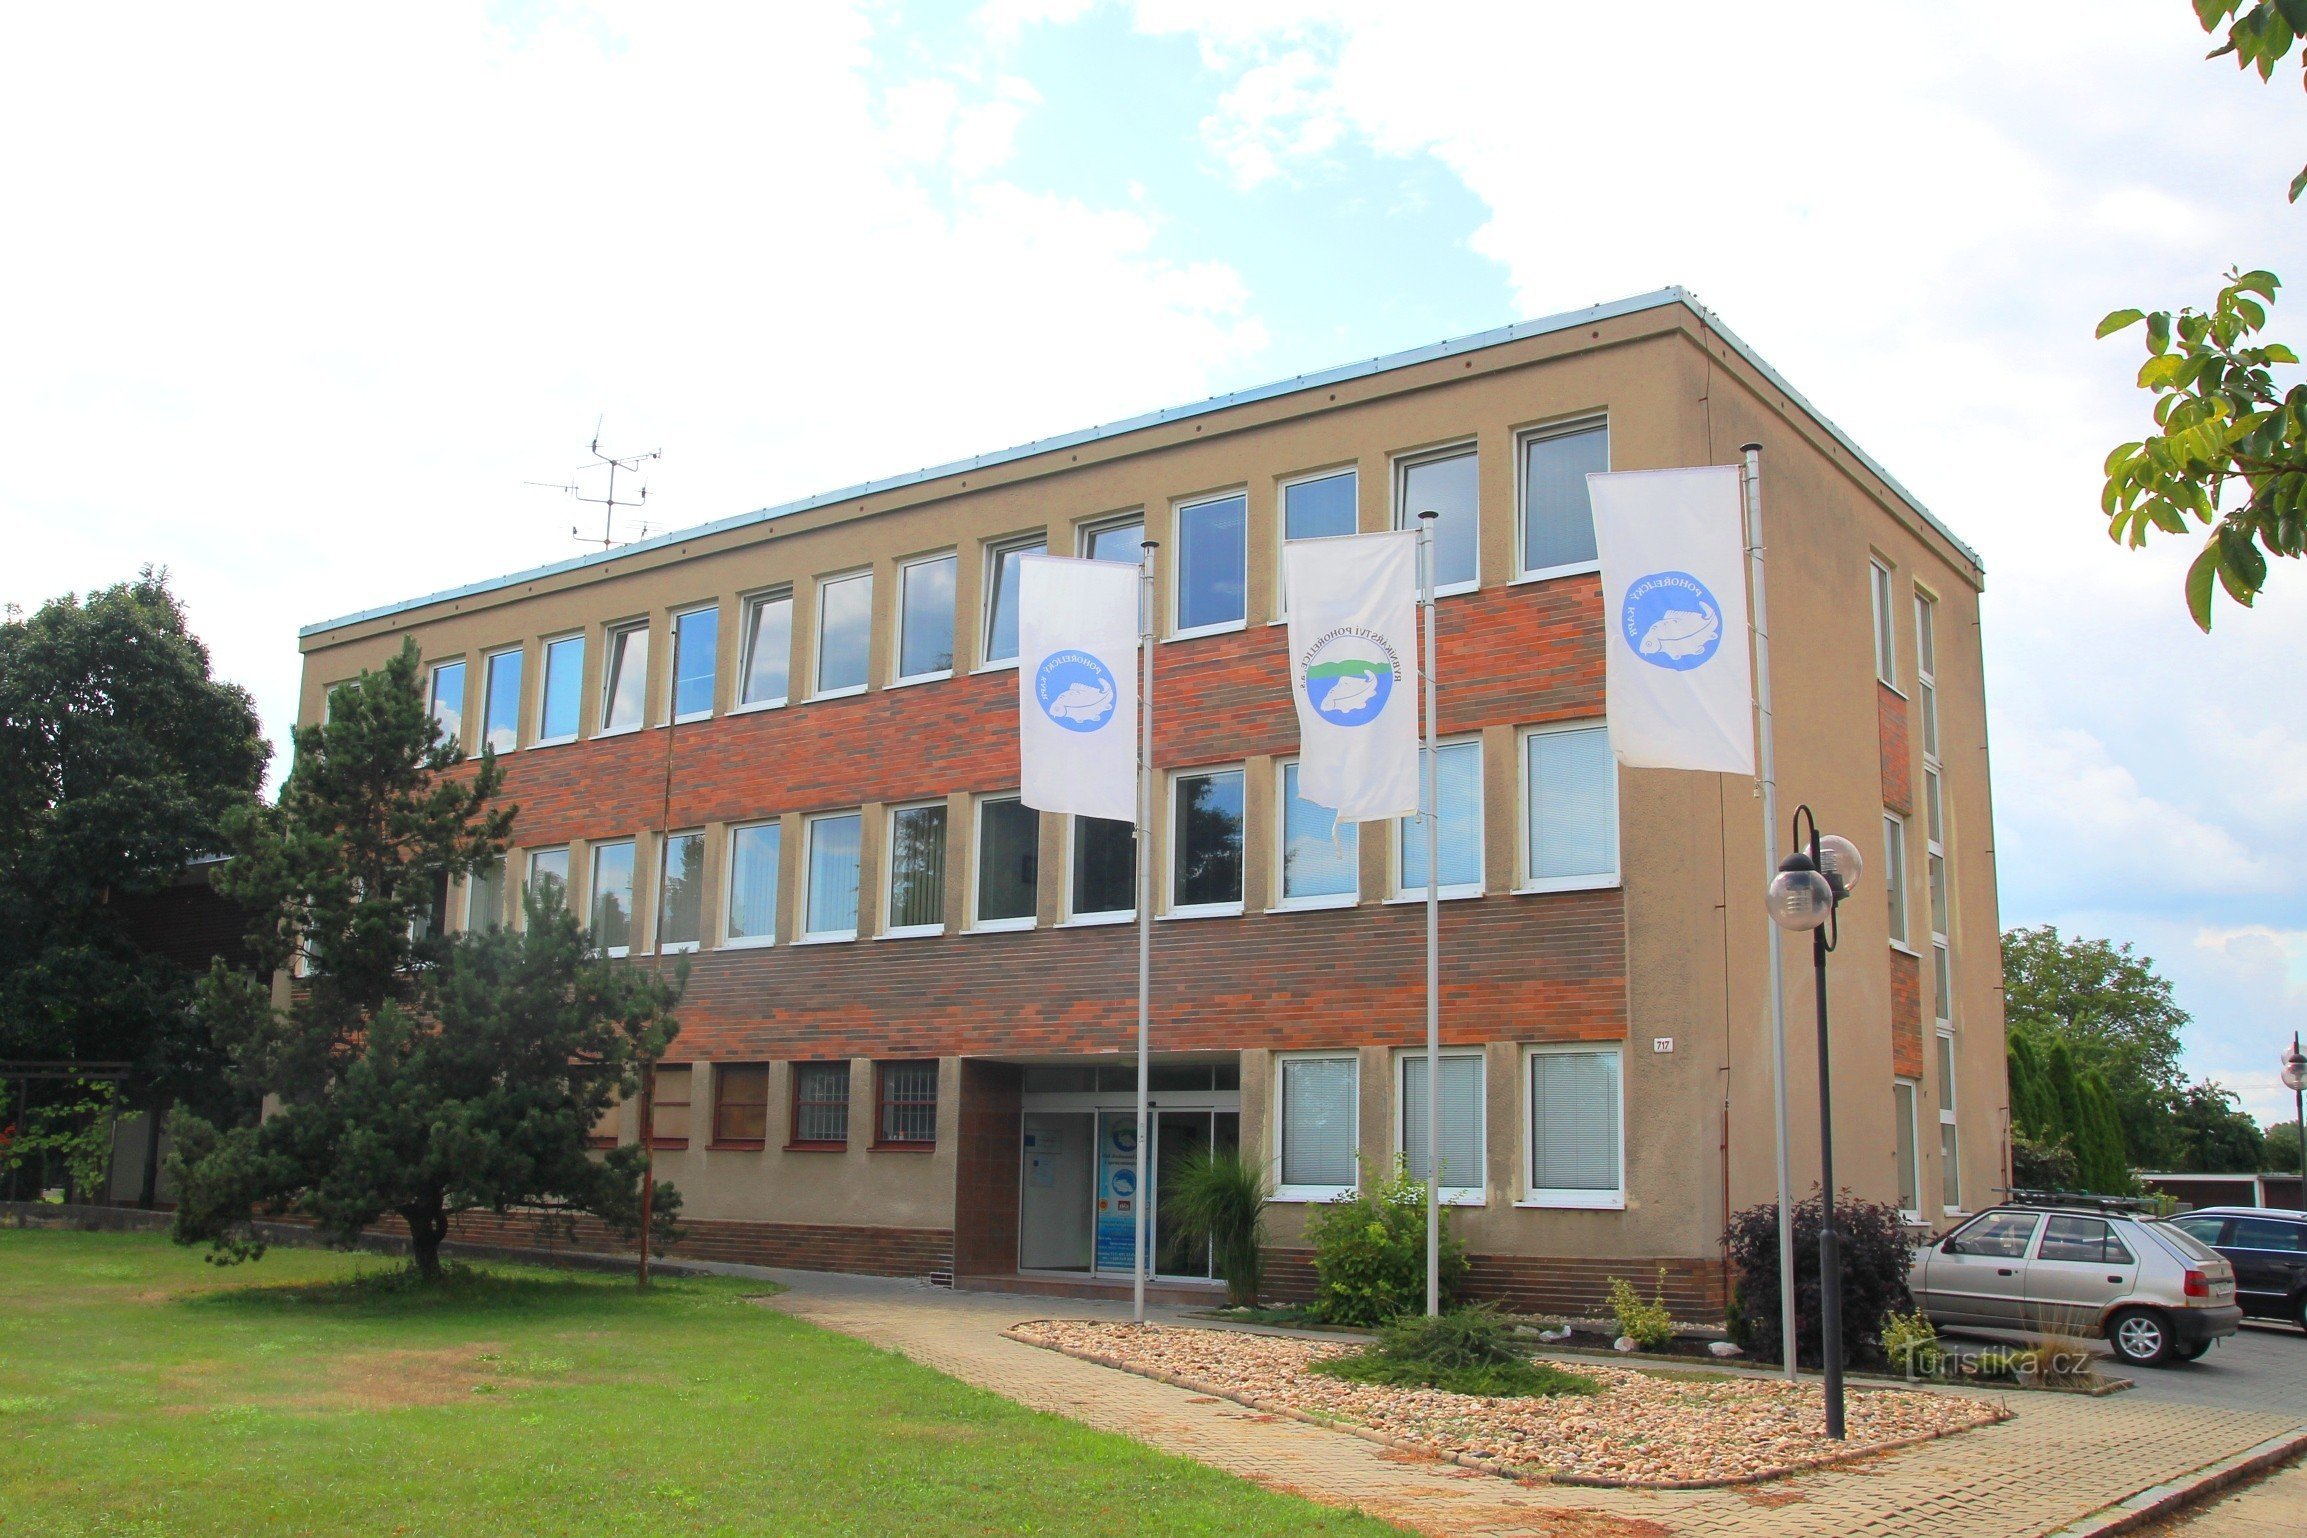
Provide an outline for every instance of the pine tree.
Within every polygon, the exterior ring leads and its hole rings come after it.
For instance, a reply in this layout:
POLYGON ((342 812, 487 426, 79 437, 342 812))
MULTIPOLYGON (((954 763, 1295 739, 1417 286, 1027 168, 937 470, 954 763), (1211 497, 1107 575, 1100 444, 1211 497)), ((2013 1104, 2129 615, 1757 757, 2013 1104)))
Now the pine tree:
POLYGON ((2085 1189, 2104 1194, 2128 1194, 2134 1186, 2115 1101, 2102 1076, 2095 1072, 2083 1073, 2078 1082, 2081 1116, 2077 1126, 2076 1144, 2081 1176, 2085 1189))

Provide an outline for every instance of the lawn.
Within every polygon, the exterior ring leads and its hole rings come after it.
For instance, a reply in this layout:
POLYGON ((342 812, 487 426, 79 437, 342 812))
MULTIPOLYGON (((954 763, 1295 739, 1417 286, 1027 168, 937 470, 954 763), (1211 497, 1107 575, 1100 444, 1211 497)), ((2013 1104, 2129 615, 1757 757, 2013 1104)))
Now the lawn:
POLYGON ((1385 1524, 1293 1498, 975 1390, 896 1356, 748 1302, 764 1284, 714 1278, 661 1281, 644 1296, 623 1279, 501 1266, 434 1293, 411 1292, 382 1258, 278 1248, 257 1264, 221 1270, 155 1236, 0 1230, 0 1534, 447 1533, 465 1534, 1040 1533, 1390 1533, 1385 1524))

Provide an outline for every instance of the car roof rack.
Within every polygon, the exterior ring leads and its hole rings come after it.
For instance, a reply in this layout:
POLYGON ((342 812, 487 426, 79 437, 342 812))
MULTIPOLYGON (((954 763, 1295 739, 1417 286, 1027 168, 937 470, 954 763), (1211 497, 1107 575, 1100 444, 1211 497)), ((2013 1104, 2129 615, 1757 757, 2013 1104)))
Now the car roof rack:
POLYGON ((1998 1187, 1993 1189, 2003 1194, 2012 1206, 2076 1208, 2111 1213, 2154 1215, 2161 1210, 2156 1199, 2058 1190, 1998 1187))

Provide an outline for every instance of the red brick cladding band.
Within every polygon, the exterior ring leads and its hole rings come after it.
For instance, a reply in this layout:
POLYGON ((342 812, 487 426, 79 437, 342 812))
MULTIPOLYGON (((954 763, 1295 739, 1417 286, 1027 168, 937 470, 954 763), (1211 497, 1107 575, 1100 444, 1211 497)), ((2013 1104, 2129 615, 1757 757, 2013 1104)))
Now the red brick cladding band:
POLYGON ((1893 1076, 1919 1080, 1924 1072, 1924 1039, 1922 1025, 1920 958, 1909 953, 1893 949, 1889 956, 1893 1076))
POLYGON ((1883 802, 1888 810, 1907 816, 1913 812, 1913 773, 1909 748, 1908 701, 1890 686, 1878 682, 1878 742, 1883 802))

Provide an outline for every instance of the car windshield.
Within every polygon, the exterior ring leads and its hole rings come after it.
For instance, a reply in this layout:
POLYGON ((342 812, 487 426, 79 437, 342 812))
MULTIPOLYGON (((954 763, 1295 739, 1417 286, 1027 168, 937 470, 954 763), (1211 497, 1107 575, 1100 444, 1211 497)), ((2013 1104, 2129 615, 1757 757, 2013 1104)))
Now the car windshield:
POLYGON ((2164 1221, 2141 1226, 2177 1250, 2187 1259, 2198 1262, 2217 1262, 2220 1258, 2216 1252, 2186 1230, 2164 1221))

